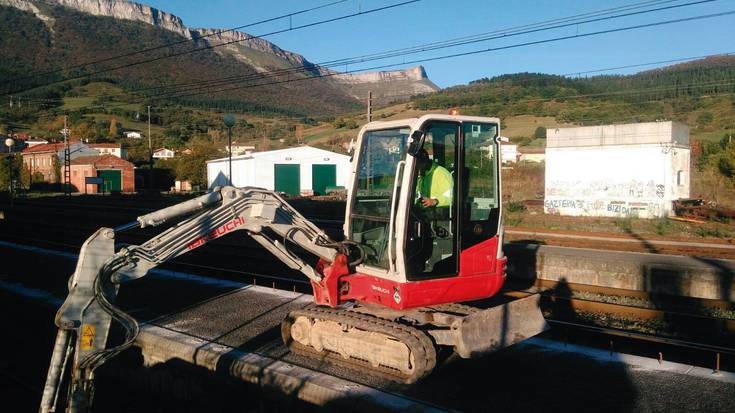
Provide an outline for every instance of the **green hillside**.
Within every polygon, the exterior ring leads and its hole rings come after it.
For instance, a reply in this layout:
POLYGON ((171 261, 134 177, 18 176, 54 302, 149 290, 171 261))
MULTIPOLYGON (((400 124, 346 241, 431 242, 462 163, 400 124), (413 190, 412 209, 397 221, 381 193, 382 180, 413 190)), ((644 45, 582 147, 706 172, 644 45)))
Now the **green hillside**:
MULTIPOLYGON (((10 93, 27 90, 36 86, 78 75, 84 75, 124 64, 207 46, 204 40, 193 41, 143 54, 87 67, 55 72, 55 70, 126 53, 183 40, 181 36, 169 31, 138 22, 95 16, 60 7, 53 7, 39 3, 53 18, 52 29, 31 13, 8 7, 0 6, 0 73, 0 93, 10 93), (47 75, 23 79, 25 75, 52 72, 47 75)), ((209 79, 257 74, 256 70, 244 62, 212 50, 211 49, 94 75, 91 80, 112 82, 132 95, 122 97, 128 101, 151 102, 159 106, 165 103, 174 103, 197 107, 291 115, 317 114, 322 115, 333 114, 358 109, 358 102, 322 79, 252 87, 253 81, 216 88, 220 89, 244 86, 240 89, 216 94, 208 93, 176 98, 161 96, 161 90, 151 89, 156 86, 194 82, 209 79)), ((76 84, 72 82, 35 89, 22 95, 28 98, 44 100, 47 110, 62 104, 53 100, 64 96, 76 84)), ((185 94, 190 95, 203 90, 189 86, 185 94)), ((99 96, 103 100, 114 100, 121 96, 99 96)), ((273 83, 273 78, 258 83, 273 83)), ((293 74, 292 79, 305 77, 293 74)))
POLYGON ((526 115, 554 118, 558 122, 582 125, 651 121, 665 119, 681 121, 689 125, 695 133, 704 138, 719 138, 721 132, 735 128, 735 95, 735 56, 722 56, 625 76, 619 75, 578 78, 532 73, 524 73, 505 75, 473 81, 468 85, 449 88, 435 94, 414 100, 415 108, 421 110, 448 109, 454 107, 462 108, 465 114, 507 117, 526 115))

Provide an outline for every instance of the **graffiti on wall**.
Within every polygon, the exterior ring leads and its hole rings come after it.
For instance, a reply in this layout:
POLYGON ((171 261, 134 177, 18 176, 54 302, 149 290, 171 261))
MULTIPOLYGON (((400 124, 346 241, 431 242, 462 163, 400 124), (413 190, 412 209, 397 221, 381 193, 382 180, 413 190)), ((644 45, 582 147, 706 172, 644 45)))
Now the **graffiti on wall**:
POLYGON ((656 183, 652 180, 644 181, 633 180, 625 182, 615 182, 599 180, 597 181, 583 181, 551 181, 547 183, 546 192, 546 197, 582 198, 631 199, 649 199, 664 198, 665 194, 665 185, 656 183))
POLYGON ((664 206, 665 201, 618 201, 596 200, 564 199, 545 199, 544 206, 545 213, 549 214, 583 216, 608 216, 631 217, 661 217, 666 212, 664 206))

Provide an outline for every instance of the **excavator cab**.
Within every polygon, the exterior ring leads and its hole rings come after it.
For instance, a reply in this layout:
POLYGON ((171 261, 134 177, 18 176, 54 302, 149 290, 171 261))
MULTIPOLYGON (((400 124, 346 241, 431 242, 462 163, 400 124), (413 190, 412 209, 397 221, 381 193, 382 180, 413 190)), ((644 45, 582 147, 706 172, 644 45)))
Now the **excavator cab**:
POLYGON ((503 285, 505 260, 500 243, 501 225, 498 119, 447 115, 428 115, 421 118, 389 122, 373 122, 364 127, 358 139, 358 148, 353 168, 353 180, 347 207, 345 237, 359 244, 365 252, 365 260, 356 270, 361 273, 402 284, 433 280, 455 280, 449 284, 462 290, 465 281, 478 276, 485 277, 480 297, 467 290, 464 300, 487 297, 494 294, 503 285))

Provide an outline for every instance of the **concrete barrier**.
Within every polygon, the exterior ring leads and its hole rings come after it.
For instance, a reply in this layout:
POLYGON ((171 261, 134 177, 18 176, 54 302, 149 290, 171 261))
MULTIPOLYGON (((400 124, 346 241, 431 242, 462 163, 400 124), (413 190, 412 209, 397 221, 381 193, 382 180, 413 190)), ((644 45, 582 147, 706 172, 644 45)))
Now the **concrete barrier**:
POLYGON ((704 258, 656 254, 609 251, 518 243, 509 243, 504 246, 504 250, 509 259, 508 274, 510 278, 520 280, 530 280, 539 279, 583 284, 697 298, 735 301, 735 261, 704 258))

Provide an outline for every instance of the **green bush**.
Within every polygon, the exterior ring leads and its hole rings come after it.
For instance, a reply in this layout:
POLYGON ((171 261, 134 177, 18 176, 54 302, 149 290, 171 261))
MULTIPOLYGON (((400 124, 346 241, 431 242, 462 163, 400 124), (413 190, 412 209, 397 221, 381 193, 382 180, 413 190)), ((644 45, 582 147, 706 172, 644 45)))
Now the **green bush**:
POLYGON ((615 226, 616 226, 625 232, 631 232, 632 230, 632 219, 630 218, 624 218, 620 219, 616 219, 614 222, 615 226))
POLYGON ((517 202, 511 201, 507 203, 505 210, 508 212, 519 212, 524 210, 524 207, 523 202, 517 202))
POLYGON ((663 236, 668 234, 671 229, 672 225, 671 226, 671 221, 665 218, 662 218, 657 220, 654 225, 654 230, 657 235, 663 236))
POLYGON ((725 231, 721 230, 718 228, 697 227, 695 231, 695 235, 705 238, 726 238, 730 235, 725 231))

